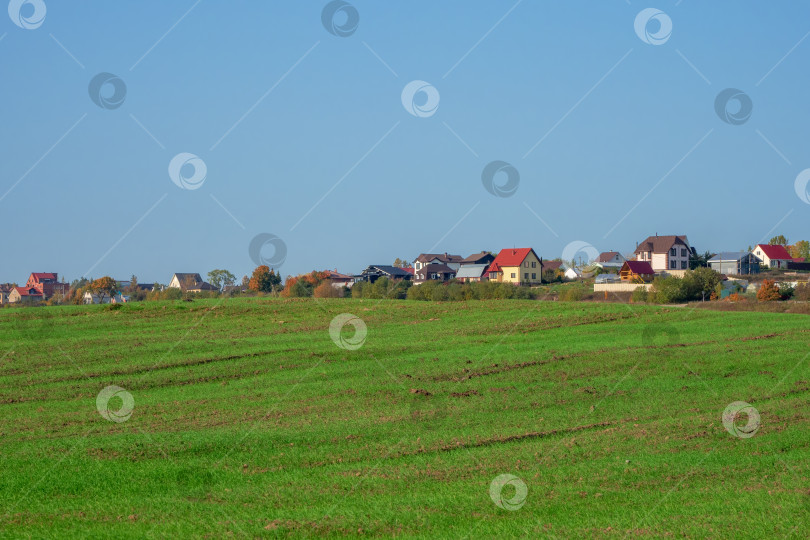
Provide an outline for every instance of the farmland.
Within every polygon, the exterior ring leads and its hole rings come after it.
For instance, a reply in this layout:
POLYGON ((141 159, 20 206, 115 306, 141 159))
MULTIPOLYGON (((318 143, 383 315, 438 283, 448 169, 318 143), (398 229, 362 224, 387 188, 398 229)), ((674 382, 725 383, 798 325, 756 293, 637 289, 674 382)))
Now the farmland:
POLYGON ((0 536, 98 537, 397 535, 402 537, 583 536, 807 537, 810 524, 810 375, 806 314, 735 312, 624 304, 544 302, 512 300, 440 303, 379 300, 251 298, 0 310, 0 536), (762 418, 758 430, 737 437, 722 425, 723 409, 737 400, 752 404, 762 418), (110 420, 99 413, 98 393, 113 384, 132 396, 131 417, 120 393, 109 402, 108 410, 128 413, 110 420), (356 315, 368 331, 363 342, 348 324, 334 341, 329 324, 344 312, 356 315), (518 478, 492 499, 493 479, 505 473, 518 478))

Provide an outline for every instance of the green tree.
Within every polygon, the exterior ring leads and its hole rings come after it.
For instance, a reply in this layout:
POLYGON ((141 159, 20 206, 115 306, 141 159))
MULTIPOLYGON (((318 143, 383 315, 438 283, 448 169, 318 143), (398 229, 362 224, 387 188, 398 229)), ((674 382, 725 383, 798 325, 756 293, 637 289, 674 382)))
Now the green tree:
POLYGON ((710 268, 700 267, 685 273, 683 278, 684 284, 684 292, 688 295, 687 299, 700 299, 704 300, 709 298, 721 280, 720 274, 710 268))
POLYGON ((801 258, 806 260, 810 260, 810 243, 806 240, 800 240, 788 248, 790 253, 792 257, 797 258, 801 258))
POLYGON ((787 246, 788 242, 787 238, 783 235, 779 235, 770 239, 769 242, 770 245, 778 245, 787 246))
POLYGON ((234 284, 237 278, 230 272, 224 269, 214 269, 208 273, 209 282, 220 290, 225 286, 230 286, 234 284))
POLYGON ((694 269, 702 267, 708 267, 708 261, 716 254, 707 251, 702 254, 699 254, 695 252, 690 253, 689 262, 689 268, 694 270, 694 269))

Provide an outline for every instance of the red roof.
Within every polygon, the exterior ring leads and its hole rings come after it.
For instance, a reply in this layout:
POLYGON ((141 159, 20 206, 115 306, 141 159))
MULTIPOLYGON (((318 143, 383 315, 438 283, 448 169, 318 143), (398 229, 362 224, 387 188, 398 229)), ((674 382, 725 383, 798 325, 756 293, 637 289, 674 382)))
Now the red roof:
POLYGON ((652 275, 655 273, 652 267, 649 262, 643 261, 626 261, 622 267, 623 271, 625 266, 632 272, 636 274, 647 274, 652 275))
POLYGON ((413 275, 414 273, 414 268, 412 267, 404 267, 400 269, 402 270, 409 273, 413 275))
POLYGON ((791 260, 793 259, 785 247, 781 245, 772 245, 758 244, 757 248, 761 249, 764 253, 769 259, 786 260, 791 260))
POLYGON ((40 296, 44 296, 41 292, 34 288, 19 287, 15 287, 16 291, 18 292, 20 296, 33 296, 31 297, 40 296))
POLYGON ((523 261, 529 254, 534 252, 532 248, 512 248, 508 249, 502 249, 491 264, 491 267, 496 265, 499 267, 509 267, 520 266, 523 261))
POLYGON ((58 277, 57 273, 32 273, 29 279, 33 278, 37 282, 44 280, 50 280, 57 281, 58 277))

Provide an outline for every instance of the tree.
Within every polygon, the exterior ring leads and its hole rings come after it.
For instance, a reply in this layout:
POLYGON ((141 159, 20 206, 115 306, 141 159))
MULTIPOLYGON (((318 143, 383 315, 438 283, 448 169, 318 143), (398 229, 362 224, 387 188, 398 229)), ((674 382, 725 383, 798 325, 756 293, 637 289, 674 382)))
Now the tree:
POLYGON ((260 292, 271 292, 279 287, 281 283, 281 277, 277 274, 266 265, 260 265, 254 270, 251 278, 248 283, 248 287, 252 290, 260 292))
POLYGON ((716 254, 706 251, 701 255, 696 252, 690 253, 689 262, 689 268, 693 270, 702 267, 708 267, 708 261, 716 254))
POLYGON ((787 246, 788 242, 787 238, 783 235, 779 235, 770 239, 769 242, 770 245, 778 245, 787 246))
POLYGON ((393 264, 394 267, 401 268, 405 268, 409 267, 409 262, 405 259, 396 258, 393 264))
POLYGON ((757 299, 761 301, 773 301, 780 300, 782 296, 778 288, 773 280, 765 279, 757 293, 757 299))
POLYGON ((227 270, 223 269, 214 269, 208 273, 209 282, 220 290, 225 286, 232 286, 236 280, 235 276, 227 270))
POLYGON ((250 280, 246 274, 242 279, 242 287, 245 288, 249 288, 249 284, 250 280))
POLYGON ((315 298, 337 298, 342 296, 341 290, 333 286, 332 282, 328 280, 324 280, 315 288, 313 294, 315 298))
POLYGON ((117 283, 113 278, 106 276, 92 282, 89 287, 91 292, 99 297, 99 302, 103 303, 105 296, 112 297, 119 287, 117 283))
POLYGON ((133 293, 137 291, 137 287, 138 283, 137 278, 138 277, 133 274, 131 277, 130 284, 127 286, 126 291, 130 293, 133 293))
POLYGON ((704 300, 711 295, 721 280, 720 274, 710 268, 700 267, 685 273, 683 278, 685 287, 685 291, 688 296, 695 299, 700 299, 704 300))
POLYGON ((801 258, 806 260, 810 260, 810 243, 806 240, 801 240, 788 247, 788 249, 792 257, 797 258, 801 258))

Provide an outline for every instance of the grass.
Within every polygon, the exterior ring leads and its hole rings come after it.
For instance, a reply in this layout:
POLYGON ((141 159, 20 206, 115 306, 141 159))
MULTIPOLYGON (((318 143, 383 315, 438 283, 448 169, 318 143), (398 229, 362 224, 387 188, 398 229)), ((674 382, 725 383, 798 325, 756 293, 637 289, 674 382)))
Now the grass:
MULTIPOLYGON (((810 426, 807 315, 727 312, 657 306, 519 301, 452 303, 358 300, 227 299, 186 302, 0 310, 0 537, 375 536, 427 537, 576 536, 807 537, 810 520, 810 426), (751 438, 732 437, 720 420, 725 407, 736 400, 750 403, 761 413, 761 429, 751 438), (369 329, 364 345, 356 350, 341 349, 329 338, 329 321, 345 311, 359 316, 369 329), (131 418, 121 423, 105 420, 96 409, 97 394, 109 384, 124 388, 135 400, 131 418), (490 484, 500 474, 516 475, 528 488, 525 504, 514 512, 497 507, 489 496, 490 484)), ((507 485, 501 495, 510 500, 516 489, 507 485)), ((115 396, 109 406, 116 411, 123 401, 115 396)))

